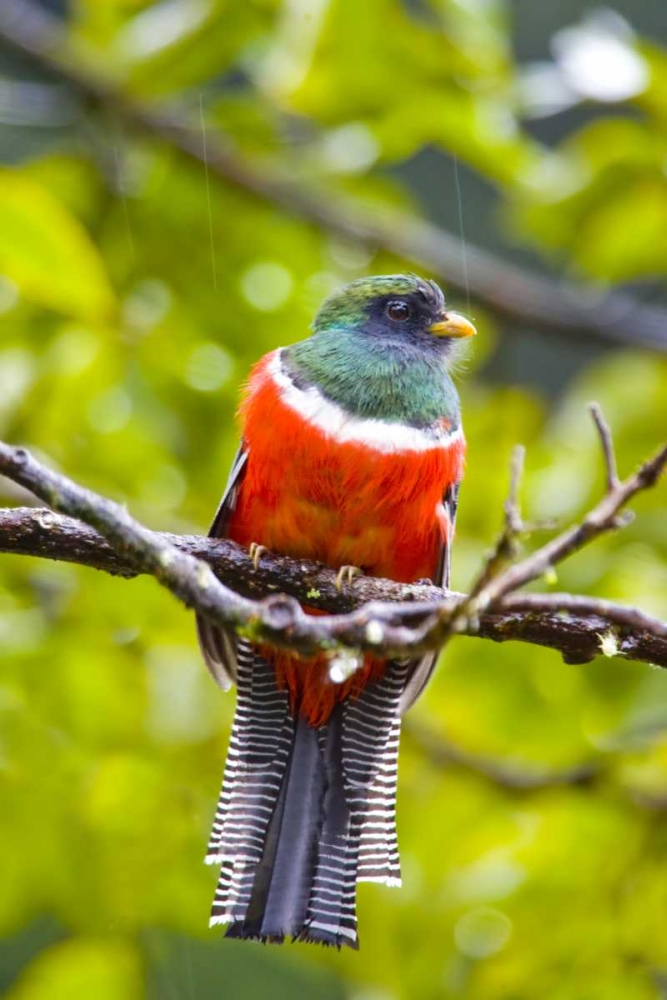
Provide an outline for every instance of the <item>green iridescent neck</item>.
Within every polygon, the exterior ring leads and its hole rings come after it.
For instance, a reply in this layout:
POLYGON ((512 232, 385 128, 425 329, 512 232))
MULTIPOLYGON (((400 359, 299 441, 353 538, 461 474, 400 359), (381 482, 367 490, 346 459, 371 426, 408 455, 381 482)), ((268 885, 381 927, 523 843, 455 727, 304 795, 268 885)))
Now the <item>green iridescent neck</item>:
POLYGON ((312 337, 288 348, 283 353, 284 363, 297 382, 315 385, 325 396, 355 416, 403 423, 418 427, 432 424, 444 417, 455 427, 459 424, 459 397, 446 368, 445 358, 440 350, 424 351, 399 342, 389 342, 365 336, 353 327, 332 327, 317 330, 312 337))

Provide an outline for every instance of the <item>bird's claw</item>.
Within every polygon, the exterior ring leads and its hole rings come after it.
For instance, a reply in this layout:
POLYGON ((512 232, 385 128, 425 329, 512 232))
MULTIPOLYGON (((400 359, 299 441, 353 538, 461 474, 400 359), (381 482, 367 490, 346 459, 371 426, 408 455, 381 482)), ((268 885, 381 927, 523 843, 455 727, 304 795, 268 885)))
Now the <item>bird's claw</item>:
POLYGON ((337 591, 342 592, 345 586, 349 586, 354 578, 363 575, 362 569, 356 566, 350 565, 344 565, 340 567, 336 576, 335 585, 337 591))
POLYGON ((253 541, 248 548, 248 554, 253 564, 254 570, 257 571, 262 556, 268 551, 266 547, 253 541))

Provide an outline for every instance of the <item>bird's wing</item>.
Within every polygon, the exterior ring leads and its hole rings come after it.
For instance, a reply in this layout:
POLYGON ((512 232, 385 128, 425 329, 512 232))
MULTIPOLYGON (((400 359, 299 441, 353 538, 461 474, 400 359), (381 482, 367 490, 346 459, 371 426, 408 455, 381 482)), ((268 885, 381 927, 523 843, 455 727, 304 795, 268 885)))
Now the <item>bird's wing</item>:
MULTIPOLYGON (((443 498, 443 503, 449 519, 448 541, 442 543, 439 554, 438 562, 433 582, 437 585, 446 588, 450 586, 451 550, 458 502, 459 484, 455 483, 447 489, 443 498)), ((424 689, 435 667, 439 655, 437 651, 426 654, 418 660, 412 661, 412 668, 409 673, 407 682, 402 694, 399 708, 401 716, 413 705, 424 689)))
MULTIPOLYGON (((213 625, 201 615, 197 615, 196 620, 200 646, 208 668, 216 682, 226 691, 236 680, 237 668, 237 638, 233 629, 221 628, 213 625)), ((209 532, 209 537, 226 537, 226 531, 229 519, 235 507, 239 488, 246 466, 248 453, 242 442, 235 456, 220 504, 209 532)))

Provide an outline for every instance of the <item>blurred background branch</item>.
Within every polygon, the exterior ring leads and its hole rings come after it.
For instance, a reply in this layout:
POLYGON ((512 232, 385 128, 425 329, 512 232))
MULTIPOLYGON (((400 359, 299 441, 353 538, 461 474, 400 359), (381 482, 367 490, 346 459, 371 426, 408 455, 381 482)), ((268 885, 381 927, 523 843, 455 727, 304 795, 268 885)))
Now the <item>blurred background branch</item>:
POLYGON ((591 336, 619 344, 634 344, 667 353, 667 310, 643 304, 627 295, 576 284, 568 279, 557 282, 518 268, 470 244, 462 259, 458 237, 415 216, 377 204, 371 212, 362 200, 341 197, 335 191, 322 188, 309 189, 308 183, 292 181, 280 164, 255 163, 235 150, 219 129, 212 128, 203 142, 202 128, 189 121, 186 107, 142 105, 96 68, 95 52, 72 46, 58 20, 29 0, 4 0, 0 9, 0 37, 101 108, 113 112, 124 124, 179 149, 182 154, 205 165, 209 172, 224 182, 238 186, 345 239, 389 252, 439 277, 448 288, 464 292, 507 319, 577 336, 591 336))

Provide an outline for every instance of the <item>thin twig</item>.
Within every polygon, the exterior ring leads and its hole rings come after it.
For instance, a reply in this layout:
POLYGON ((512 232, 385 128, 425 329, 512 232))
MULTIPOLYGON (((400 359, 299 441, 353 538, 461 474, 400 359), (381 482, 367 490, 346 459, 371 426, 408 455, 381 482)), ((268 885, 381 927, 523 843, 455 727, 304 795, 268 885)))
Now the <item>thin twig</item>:
POLYGON ((491 606, 501 597, 543 576, 553 567, 579 549, 601 535, 625 526, 628 522, 626 518, 619 516, 637 493, 655 485, 667 463, 667 445, 664 445, 652 458, 642 464, 636 472, 624 480, 617 480, 596 505, 588 512, 580 523, 565 530, 523 560, 515 564, 493 580, 484 591, 485 606, 491 606))
POLYGON ((521 445, 515 445, 512 455, 510 474, 510 486, 508 496, 504 506, 506 529, 506 535, 517 537, 523 530, 523 523, 521 515, 519 497, 519 490, 525 462, 525 448, 521 445))
POLYGON ((655 635, 667 635, 667 624, 654 616, 636 607, 618 604, 602 598, 566 593, 532 594, 517 593, 507 595, 503 598, 502 607, 507 611, 513 610, 555 613, 566 612, 579 616, 594 616, 608 620, 611 627, 615 625, 642 628, 655 635))
POLYGON ((471 588, 468 600, 470 602, 477 598, 489 585, 517 556, 518 540, 524 529, 519 503, 519 490, 525 459, 525 447, 518 445, 513 449, 510 467, 510 480, 507 498, 504 505, 504 520, 503 527, 492 550, 488 555, 477 578, 471 588))
POLYGON ((589 408, 597 429, 601 442, 605 463, 607 491, 611 493, 618 487, 619 483, 614 445, 610 428, 602 412, 600 405, 596 402, 590 402, 589 408))
MULTIPOLYGON (((289 172, 264 162, 260 165, 244 157, 220 136, 207 136, 208 170, 219 178, 347 240, 381 249, 431 271, 451 288, 467 293, 501 316, 550 331, 594 337, 611 343, 639 345, 663 352, 667 351, 667 314, 664 309, 644 305, 624 293, 611 292, 602 297, 585 286, 559 279, 554 280, 521 269, 467 243, 466 260, 461 259, 460 238, 415 216, 388 208, 371 210, 357 200, 341 197, 330 190, 315 189, 289 178, 289 172)), ((2 0, 0 7, 0 38, 41 67, 69 84, 89 102, 111 110, 129 126, 165 143, 201 165, 203 156, 200 130, 181 106, 146 107, 122 92, 113 80, 99 72, 100 59, 77 39, 76 52, 58 20, 27 0, 2 0)))

